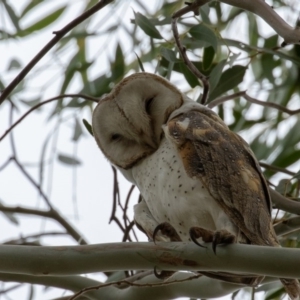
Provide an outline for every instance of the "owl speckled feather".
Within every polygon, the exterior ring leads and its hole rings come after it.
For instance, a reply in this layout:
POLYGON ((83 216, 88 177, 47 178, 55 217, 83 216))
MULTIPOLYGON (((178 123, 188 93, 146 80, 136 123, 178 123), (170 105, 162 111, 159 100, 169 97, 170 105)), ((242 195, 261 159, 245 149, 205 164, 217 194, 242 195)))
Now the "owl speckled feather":
MULTIPOLYGON (((158 240, 195 240, 200 237, 207 242, 213 242, 214 249, 220 243, 240 242, 258 245, 279 246, 272 224, 271 215, 271 203, 267 185, 254 155, 245 141, 235 133, 231 132, 223 121, 211 110, 189 99, 168 81, 156 75, 147 73, 137 73, 126 78, 113 88, 111 93, 102 98, 94 111, 92 125, 95 138, 100 148, 107 158, 122 172, 125 177, 139 188, 143 200, 134 207, 134 218, 138 226, 152 240, 154 234, 158 240)), ((290 279, 281 279, 291 299, 298 299, 300 292, 298 281, 290 279)), ((239 283, 238 275, 224 273, 210 272, 208 276, 239 283)), ((258 282, 253 276, 239 282, 253 284, 258 282)))

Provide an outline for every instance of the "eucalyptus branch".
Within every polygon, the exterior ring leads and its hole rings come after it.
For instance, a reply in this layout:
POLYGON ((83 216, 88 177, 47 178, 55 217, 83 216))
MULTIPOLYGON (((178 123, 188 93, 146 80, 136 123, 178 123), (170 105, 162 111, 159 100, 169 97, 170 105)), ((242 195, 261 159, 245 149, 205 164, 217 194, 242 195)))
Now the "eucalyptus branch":
POLYGON ((42 237, 51 236, 66 235, 69 233, 65 232, 53 231, 51 232, 46 232, 37 234, 33 234, 25 236, 21 235, 20 238, 15 239, 11 240, 6 240, 8 241, 1 243, 4 244, 22 244, 27 243, 27 240, 32 239, 37 239, 42 237))
POLYGON ((300 229, 300 217, 295 217, 285 220, 282 221, 275 224, 274 227, 276 234, 280 236, 291 233, 300 229))
POLYGON ((206 247, 200 247, 193 243, 174 242, 166 243, 145 243, 117 243, 77 246, 42 247, 10 245, 0 245, 0 257, 1 261, 0 272, 40 276, 47 275, 70 275, 106 271, 129 270, 152 270, 155 266, 162 270, 185 271, 223 271, 232 273, 253 274, 284 278, 300 278, 300 269, 294 266, 300 264, 300 249, 270 247, 253 245, 235 244, 217 247, 217 255, 213 252, 211 244, 205 244, 206 247))
POLYGON ((2 205, 1 207, 0 205, 0 211, 5 212, 21 214, 34 215, 38 216, 45 217, 56 220, 60 225, 64 227, 69 235, 73 237, 75 241, 82 245, 87 244, 87 241, 67 222, 65 218, 64 218, 54 209, 44 210, 40 210, 27 208, 16 206, 15 207, 11 206, 12 207, 2 205))
POLYGON ((22 70, 9 85, 5 88, 0 96, 0 106, 13 90, 25 77, 30 71, 43 57, 47 53, 56 45, 61 38, 62 38, 70 31, 85 20, 110 3, 114 0, 101 0, 92 7, 73 20, 60 30, 53 32, 56 36, 50 40, 40 51, 22 70))
POLYGON ((203 88, 203 93, 201 98, 200 103, 205 104, 207 100, 209 92, 209 82, 207 77, 199 71, 196 67, 189 59, 186 53, 186 49, 182 44, 180 40, 179 33, 178 34, 177 22, 178 18, 189 12, 193 12, 196 14, 196 10, 203 5, 211 1, 212 0, 195 0, 194 2, 190 3, 185 7, 176 12, 172 15, 172 29, 175 42, 182 57, 184 62, 193 74, 202 82, 203 88))
POLYGON ((41 102, 34 106, 30 109, 14 123, 8 128, 0 138, 0 142, 4 139, 6 135, 10 132, 22 121, 32 112, 45 104, 52 102, 56 100, 61 99, 67 97, 78 97, 98 103, 98 101, 99 99, 89 96, 82 94, 63 94, 49 99, 41 102))
MULTIPOLYGON (((100 284, 100 282, 86 277, 78 276, 35 276, 31 275, 19 274, 6 273, 0 272, 0 278, 1 282, 17 282, 34 284, 38 284, 42 285, 55 287, 68 290, 75 292, 88 286, 100 284)), ((86 295, 86 299, 99 299, 99 293, 94 292, 89 294, 91 295, 86 295), (95 297, 98 296, 98 298, 95 297)))
MULTIPOLYGON (((169 279, 173 281, 177 280, 177 284, 172 284, 164 283, 153 275, 150 275, 135 282, 140 286, 131 286, 127 284, 127 288, 122 289, 123 283, 104 284, 108 285, 98 290, 92 290, 84 294, 85 298, 76 298, 76 300, 83 299, 100 300, 98 299, 113 300, 121 300, 128 299, 133 300, 148 299, 163 300, 172 299, 180 297, 203 298, 214 298, 224 296, 241 288, 242 286, 208 278, 204 276, 190 280, 191 274, 187 273, 178 272, 169 279), (151 287, 145 284, 152 283, 151 287)), ((0 273, 0 280, 8 282, 13 281, 50 286, 69 290, 77 292, 85 288, 97 286, 100 282, 84 277, 78 276, 37 276, 18 274, 0 273)), ((58 299, 70 299, 70 297, 58 299)), ((125 280, 131 283, 132 281, 125 280)))
POLYGON ((209 108, 212 108, 225 102, 229 100, 233 100, 242 97, 247 101, 256 104, 266 107, 274 108, 290 115, 294 115, 300 113, 300 109, 292 110, 289 109, 281 105, 275 103, 259 100, 252 97, 247 94, 246 91, 241 91, 233 94, 220 97, 210 102, 208 105, 209 108))
POLYGON ((259 0, 244 1, 238 0, 219 0, 220 2, 228 4, 232 6, 238 7, 258 15, 274 29, 284 40, 281 46, 285 46, 287 44, 300 44, 300 28, 294 28, 289 25, 275 12, 273 8, 268 5, 265 1, 259 0))
POLYGON ((201 275, 197 274, 199 275, 191 275, 188 277, 183 279, 177 280, 179 279, 169 280, 165 281, 156 283, 148 283, 150 282, 144 283, 137 283, 125 280, 121 280, 116 282, 111 282, 103 284, 96 286, 94 286, 83 289, 71 297, 70 296, 69 300, 73 300, 78 299, 78 296, 93 290, 97 290, 110 286, 118 286, 124 284, 128 286, 141 288, 142 287, 149 287, 151 288, 159 286, 164 286, 176 283, 176 284, 179 283, 199 278, 201 275))
POLYGON ((291 200, 285 197, 276 191, 270 188, 269 187, 269 191, 271 196, 272 201, 275 205, 275 207, 284 211, 294 214, 300 215, 300 202, 291 200))
POLYGON ((260 166, 264 168, 269 169, 273 171, 284 173, 289 175, 294 176, 296 175, 296 173, 288 170, 284 168, 279 167, 272 165, 267 164, 263 162, 259 162, 260 166))

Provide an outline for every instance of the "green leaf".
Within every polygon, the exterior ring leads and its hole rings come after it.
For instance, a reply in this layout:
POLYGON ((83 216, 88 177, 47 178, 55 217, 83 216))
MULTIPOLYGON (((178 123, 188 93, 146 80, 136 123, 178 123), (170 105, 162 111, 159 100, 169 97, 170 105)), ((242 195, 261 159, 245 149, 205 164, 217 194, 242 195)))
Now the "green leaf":
POLYGON ((47 16, 38 21, 34 24, 28 27, 22 31, 17 34, 19 36, 25 36, 30 34, 35 31, 40 30, 48 26, 57 20, 62 14, 66 8, 66 6, 64 6, 60 8, 47 16))
POLYGON ((93 136, 94 136, 93 133, 92 127, 89 122, 85 119, 82 119, 82 121, 85 127, 89 133, 93 136))
POLYGON ((192 72, 188 69, 184 63, 179 63, 179 69, 181 73, 182 73, 189 84, 192 88, 199 85, 199 81, 198 80, 192 72))
POLYGON ((21 67, 21 63, 16 59, 12 59, 9 64, 8 69, 7 67, 7 71, 15 69, 20 69, 21 67))
POLYGON ((19 25, 19 17, 15 14, 15 10, 8 4, 6 0, 2 0, 1 2, 2 2, 10 19, 15 27, 16 30, 18 31, 22 30, 21 29, 19 25))
POLYGON ((143 72, 145 72, 144 66, 143 66, 142 62, 136 52, 134 52, 137 58, 140 70, 143 72))
POLYGON ((75 158, 68 155, 62 154, 58 154, 58 160, 63 163, 67 165, 77 166, 81 164, 81 161, 75 158))
POLYGON ((247 67, 245 67, 240 65, 236 65, 231 68, 226 70, 221 76, 219 82, 216 87, 211 93, 208 101, 211 101, 219 96, 232 89, 236 87, 237 87, 237 85, 243 81, 243 78, 245 74, 247 67))
MULTIPOLYGON (((21 100, 23 99, 19 100, 24 104, 30 107, 32 107, 38 104, 39 104, 41 99, 39 98, 34 98, 36 99, 28 100, 21 100)), ((40 109, 39 107, 38 109, 40 109)))
POLYGON ((44 0, 36 0, 32 1, 29 1, 27 7, 26 5, 22 12, 20 16, 20 20, 22 18, 35 7, 40 4, 44 2, 44 0))
POLYGON ((223 69, 226 64, 226 59, 225 59, 221 61, 213 68, 213 69, 209 75, 209 79, 210 87, 211 91, 213 91, 217 85, 221 77, 223 69))
POLYGON ((77 120, 79 119, 75 119, 75 123, 74 130, 72 138, 72 140, 76 142, 76 140, 77 142, 82 135, 83 133, 83 131, 79 121, 77 120))
POLYGON ((208 44, 212 46, 215 52, 217 52, 217 49, 218 41, 216 37, 215 32, 206 26, 202 24, 198 24, 198 25, 192 27, 189 31, 192 37, 198 40, 207 42, 208 44))
POLYGON ((158 30, 155 27, 149 20, 148 18, 147 18, 142 14, 138 12, 139 13, 135 13, 134 11, 135 17, 135 21, 138 26, 149 36, 153 38, 160 39, 162 39, 162 37, 158 30))
POLYGON ((292 178, 300 179, 300 169, 292 178))
POLYGON ((115 60, 111 65, 111 69, 112 73, 111 78, 112 82, 116 82, 123 78, 125 73, 125 67, 124 56, 120 44, 118 44, 116 49, 115 56, 115 60))
POLYGON ((203 57, 202 66, 203 64, 203 69, 208 70, 210 67, 213 61, 215 54, 214 48, 211 46, 204 48, 203 57))
POLYGON ((77 71, 80 69, 81 65, 80 60, 80 55, 78 50, 70 60, 64 74, 65 74, 64 80, 63 81, 62 86, 60 90, 60 94, 64 94, 66 91, 68 87, 76 72, 77 71))
POLYGON ((175 63, 176 62, 183 62, 180 59, 176 58, 176 56, 175 51, 168 49, 164 47, 161 47, 160 51, 162 56, 168 61, 171 62, 175 63))

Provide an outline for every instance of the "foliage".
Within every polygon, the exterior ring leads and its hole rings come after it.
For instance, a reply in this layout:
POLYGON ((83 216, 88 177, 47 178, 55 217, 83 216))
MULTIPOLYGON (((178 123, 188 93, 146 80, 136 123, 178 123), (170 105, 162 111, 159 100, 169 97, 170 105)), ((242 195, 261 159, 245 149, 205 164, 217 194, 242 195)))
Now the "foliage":
MULTIPOLYGON (((54 245, 58 235, 68 235, 78 244, 88 243, 66 217, 60 213, 63 200, 63 195, 55 202, 51 196, 51 183, 47 187, 45 178, 51 182, 51 171, 56 165, 63 165, 73 169, 73 180, 81 180, 80 173, 76 174, 78 167, 83 165, 87 154, 83 153, 81 158, 76 154, 79 146, 86 144, 92 133, 89 122, 94 105, 86 96, 98 98, 110 91, 112 87, 126 75, 140 71, 154 72, 171 80, 193 99, 200 99, 201 84, 180 57, 171 32, 171 15, 184 6, 184 1, 158 1, 146 5, 144 0, 133 0, 129 3, 133 10, 123 1, 116 1, 84 21, 61 39, 50 53, 21 81, 1 107, 2 116, 10 114, 9 125, 3 123, 3 132, 26 111, 42 104, 45 99, 72 92, 78 94, 67 99, 57 99, 44 107, 33 110, 31 119, 43 117, 45 131, 26 132, 26 139, 16 138, 11 134, 1 141, 3 151, 0 160, 0 175, 14 181, 10 166, 14 166, 14 171, 19 172, 38 193, 43 202, 29 208, 10 198, 14 194, 0 193, 3 222, 8 222, 19 227, 20 237, 11 236, 6 243, 44 246, 45 236, 50 236, 49 242, 54 245), (53 232, 41 228, 37 235, 22 233, 21 223, 26 227, 26 219, 20 216, 28 214, 58 221, 60 230, 53 232), (31 139, 36 139, 39 133, 43 139, 38 150, 34 149, 35 159, 30 156, 30 163, 26 163, 27 157, 22 155, 22 149, 31 145, 31 139), (66 149, 58 150, 58 132, 67 127, 71 141, 66 149)), ((237 93, 237 97, 217 105, 215 109, 232 130, 242 135, 249 143, 256 156, 262 163, 266 178, 281 193, 295 200, 299 198, 300 119, 297 114, 270 107, 267 103, 273 103, 292 110, 299 108, 300 76, 300 45, 291 45, 284 48, 280 47, 282 39, 258 17, 239 8, 213 1, 200 8, 197 17, 190 14, 178 20, 181 40, 192 63, 204 74, 208 76, 211 89, 208 100, 209 104, 221 97, 237 93), (253 98, 265 101, 263 106, 253 103, 238 93, 245 90, 253 98)), ((84 11, 96 4, 96 0, 80 1, 80 5, 67 1, 23 1, 22 5, 4 0, 0 2, 5 20, 0 26, 0 47, 6 51, 6 61, 2 63, 0 86, 3 90, 17 74, 36 53, 24 54, 21 46, 28 39, 35 40, 41 39, 40 50, 48 40, 48 33, 62 27, 84 11), (20 45, 20 52, 9 54, 9 44, 20 45)), ((140 235, 135 232, 130 210, 136 199, 132 198, 134 188, 130 187, 128 194, 118 188, 117 172, 113 169, 114 195, 111 219, 122 233, 122 241, 133 241, 140 235)), ((299 13, 296 7, 287 7, 284 1, 274 0, 272 5, 281 12, 284 19, 294 23, 299 13)), ((74 276, 69 285, 66 280, 60 287, 73 291, 96 284, 95 280, 84 283, 74 276)), ((281 237, 282 246, 299 247, 298 222, 293 233, 281 237)), ((1 280, 34 283, 59 287, 52 281, 36 281, 1 273, 1 280)), ((275 283, 264 288, 267 298, 280 297, 284 291, 275 283)), ((3 285, 2 293, 8 295, 16 289, 24 288, 24 284, 3 285)), ((107 273, 107 282, 124 279, 124 272, 107 273)), ((290 214, 280 211, 276 216, 276 222, 280 225, 282 221, 291 218, 290 214)), ((35 284, 30 289, 28 299, 35 299, 35 284)), ((160 299, 170 299, 161 290, 160 299)), ((227 293, 234 291, 231 286, 227 293)))

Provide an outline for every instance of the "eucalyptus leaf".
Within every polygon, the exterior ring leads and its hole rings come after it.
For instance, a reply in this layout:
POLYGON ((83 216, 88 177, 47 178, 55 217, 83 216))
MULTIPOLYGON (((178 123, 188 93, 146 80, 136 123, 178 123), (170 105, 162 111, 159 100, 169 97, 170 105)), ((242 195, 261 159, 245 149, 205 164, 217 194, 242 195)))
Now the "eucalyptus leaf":
POLYGON ((202 24, 198 24, 198 25, 193 26, 189 31, 192 37, 198 40, 207 42, 209 44, 213 47, 214 51, 217 52, 217 49, 218 41, 216 37, 215 32, 208 27, 202 24))
POLYGON ((135 15, 135 21, 138 26, 149 36, 156 39, 162 39, 162 37, 161 35, 154 25, 149 21, 147 17, 146 17, 142 14, 138 12, 139 13, 134 13, 135 15))
POLYGON ((241 83, 243 80, 247 67, 245 67, 240 65, 236 65, 229 69, 228 69, 222 74, 218 83, 214 90, 213 89, 210 95, 209 96, 209 100, 207 101, 211 101, 219 96, 232 89, 237 87, 239 83, 241 83))
POLYGON ((58 154, 58 156, 57 156, 59 161, 67 165, 74 166, 76 166, 81 165, 81 161, 76 158, 73 157, 65 154, 58 154))

